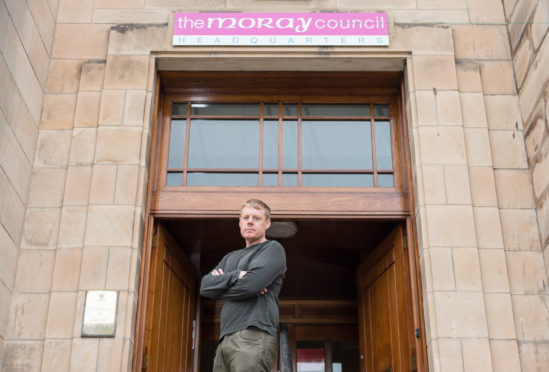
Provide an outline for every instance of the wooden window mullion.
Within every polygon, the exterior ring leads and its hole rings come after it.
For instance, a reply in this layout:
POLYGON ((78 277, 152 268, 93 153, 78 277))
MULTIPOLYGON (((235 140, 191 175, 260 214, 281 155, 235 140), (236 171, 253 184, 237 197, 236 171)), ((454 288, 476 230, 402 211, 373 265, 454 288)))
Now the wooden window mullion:
POLYGON ((190 132, 191 102, 188 102, 187 105, 186 127, 185 130, 186 133, 185 138, 184 161, 183 182, 183 186, 187 185, 188 163, 189 144, 190 142, 190 132))

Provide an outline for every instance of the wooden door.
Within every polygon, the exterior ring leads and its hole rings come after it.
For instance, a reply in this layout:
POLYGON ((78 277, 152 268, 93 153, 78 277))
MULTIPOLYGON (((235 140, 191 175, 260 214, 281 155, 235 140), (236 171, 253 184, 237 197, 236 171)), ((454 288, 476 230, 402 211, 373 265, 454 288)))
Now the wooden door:
POLYGON ((156 242, 153 248, 153 257, 148 308, 147 335, 145 350, 144 370, 152 372, 192 371, 193 325, 195 303, 195 268, 168 233, 163 224, 158 224, 155 238, 156 242))
POLYGON ((359 267, 357 275, 359 326, 360 359, 362 372, 388 372, 411 371, 415 369, 412 365, 409 342, 410 333, 406 303, 406 292, 404 271, 405 267, 404 257, 404 240, 402 227, 399 225, 382 241, 359 267))

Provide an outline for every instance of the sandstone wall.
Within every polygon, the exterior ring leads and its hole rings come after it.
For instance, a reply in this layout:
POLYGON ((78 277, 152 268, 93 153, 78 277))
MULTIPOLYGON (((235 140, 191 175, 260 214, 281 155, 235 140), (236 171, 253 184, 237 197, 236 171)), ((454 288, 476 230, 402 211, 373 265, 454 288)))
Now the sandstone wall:
MULTIPOLYGON (((44 94, 46 89, 50 55, 52 51, 58 0, 1 0, 0 5, 0 366, 4 358, 8 366, 11 357, 16 351, 17 345, 7 345, 6 339, 22 335, 7 327, 10 301, 14 303, 30 303, 42 308, 47 302, 48 295, 26 296, 26 289, 15 282, 15 276, 18 269, 18 250, 20 245, 29 191, 32 186, 31 180, 39 180, 33 166, 44 94)), ((36 259, 52 260, 50 254, 36 259)), ((38 344, 30 347, 42 348, 38 344)))

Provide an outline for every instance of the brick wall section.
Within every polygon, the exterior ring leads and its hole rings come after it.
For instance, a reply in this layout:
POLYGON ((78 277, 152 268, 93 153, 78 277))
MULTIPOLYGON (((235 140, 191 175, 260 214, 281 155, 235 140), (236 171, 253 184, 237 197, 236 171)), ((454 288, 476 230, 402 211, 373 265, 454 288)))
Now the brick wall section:
POLYGON ((549 273, 549 174, 549 39, 548 35, 549 23, 549 0, 508 0, 504 2, 512 52, 514 73, 516 78, 516 88, 519 97, 520 119, 517 124, 524 134, 528 171, 528 176, 533 186, 534 193, 530 203, 534 204, 539 228, 539 239, 532 235, 533 231, 518 228, 534 222, 535 214, 522 210, 523 220, 508 220, 509 224, 516 224, 516 236, 525 236, 528 240, 523 242, 520 252, 508 252, 508 258, 516 261, 510 269, 515 275, 524 277, 516 285, 514 289, 517 293, 514 297, 515 319, 521 322, 520 333, 517 327, 522 365, 525 370, 541 370, 546 368, 548 362, 549 344, 549 327, 547 323, 547 307, 549 303, 546 285, 547 279, 543 274, 541 266, 542 254, 545 258, 545 271, 549 273), (531 321, 524 320, 524 314, 533 312, 536 314, 531 321), (536 293, 541 296, 525 296, 517 294, 527 292, 536 293))
MULTIPOLYGON (((0 365, 11 366, 14 357, 24 357, 27 353, 41 353, 42 347, 41 341, 30 341, 20 344, 7 342, 9 338, 23 336, 29 340, 39 340, 43 337, 40 324, 20 333, 8 327, 10 301, 20 308, 32 306, 37 310, 37 319, 41 318, 40 310, 45 308, 49 296, 38 294, 32 298, 20 293, 22 288, 15 282, 16 271, 20 270, 18 264, 18 253, 21 240, 25 215, 25 209, 29 202, 29 189, 39 182, 44 182, 47 188, 50 182, 63 182, 64 176, 56 174, 60 179, 55 180, 42 173, 33 171, 32 167, 34 160, 44 93, 46 88, 50 56, 52 51, 58 0, 1 0, 0 5, 0 365)), ((32 262, 33 267, 42 269, 48 266, 51 254, 41 254, 24 257, 32 262)), ((39 293, 44 288, 38 288, 39 293)))

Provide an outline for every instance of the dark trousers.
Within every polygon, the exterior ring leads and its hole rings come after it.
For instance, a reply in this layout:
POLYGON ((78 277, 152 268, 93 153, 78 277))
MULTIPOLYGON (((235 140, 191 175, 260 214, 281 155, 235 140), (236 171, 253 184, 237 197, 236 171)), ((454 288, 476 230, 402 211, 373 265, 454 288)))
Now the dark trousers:
POLYGON ((278 348, 277 338, 265 332, 253 327, 225 336, 217 348, 213 368, 213 372, 270 372, 275 361, 278 348))

